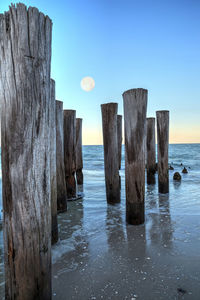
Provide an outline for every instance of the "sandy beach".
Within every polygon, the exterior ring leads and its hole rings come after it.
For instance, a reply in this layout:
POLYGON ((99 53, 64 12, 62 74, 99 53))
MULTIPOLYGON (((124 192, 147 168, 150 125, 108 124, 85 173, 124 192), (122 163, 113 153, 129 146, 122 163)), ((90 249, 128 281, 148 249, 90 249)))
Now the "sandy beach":
MULTIPOLYGON (((146 220, 144 225, 136 226, 126 225, 125 218, 125 198, 123 165, 121 173, 122 181, 121 204, 113 206, 106 204, 103 176, 103 170, 95 171, 95 167, 101 164, 102 157, 100 154, 93 166, 89 159, 89 152, 85 157, 85 198, 77 202, 69 202, 69 213, 59 215, 60 233, 60 242, 53 247, 53 299, 150 299, 199 299, 200 291, 200 214, 199 209, 200 203, 198 187, 199 183, 198 163, 193 161, 194 166, 187 175, 182 175, 182 183, 173 182, 173 173, 181 170, 180 162, 184 156, 183 146, 179 154, 180 145, 170 149, 170 157, 174 162, 174 172, 170 171, 170 193, 166 195, 158 195, 157 186, 146 186, 146 220)), ((185 162, 192 165, 192 161, 185 162)), ((190 149, 186 148, 186 152, 190 149)))
MULTIPOLYGON (((108 207, 105 223, 99 221, 99 228, 94 224, 95 230, 90 233, 86 233, 82 227, 78 218, 83 213, 81 207, 76 215, 75 210, 72 214, 72 231, 68 241, 62 244, 69 248, 67 252, 53 264, 53 298, 56 299, 199 299, 200 291, 200 239, 199 235, 200 225, 200 220, 199 216, 178 216, 171 218, 170 213, 164 210, 158 214, 154 213, 149 213, 146 219, 146 224, 136 227, 124 225, 119 208, 108 207)), ((70 208, 76 209, 82 203, 71 203, 70 208)), ((53 249, 54 257, 59 248, 59 244, 53 249)), ((61 224, 65 223, 62 215, 61 224)))
MULTIPOLYGON (((200 293, 200 233, 199 160, 199 146, 170 145, 170 160, 173 164, 175 170, 170 172, 170 193, 166 195, 158 194, 157 179, 156 174, 156 185, 146 186, 146 219, 144 225, 137 226, 127 225, 125 221, 125 202, 124 151, 123 153, 121 177, 122 181, 121 203, 115 206, 107 205, 105 191, 102 146, 84 146, 84 199, 73 202, 68 202, 68 212, 58 215, 60 241, 52 247, 52 298, 62 300, 74 299, 78 300, 101 299, 140 299, 144 300, 165 299, 190 299, 198 300, 200 293), (181 172, 182 168, 180 164, 184 160, 187 166, 191 166, 188 174, 182 174, 182 183, 174 183, 172 174, 176 171, 181 172)), ((0 299, 3 299, 4 292, 2 251, 3 247, 3 234, 1 230, 0 235, 0 299)))

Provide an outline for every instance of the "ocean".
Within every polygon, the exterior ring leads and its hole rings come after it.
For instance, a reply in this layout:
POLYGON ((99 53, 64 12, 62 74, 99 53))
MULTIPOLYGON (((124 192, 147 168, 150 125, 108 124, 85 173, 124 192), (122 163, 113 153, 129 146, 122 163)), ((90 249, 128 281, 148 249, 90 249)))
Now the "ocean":
MULTIPOLYGON (((197 299, 200 292, 200 240, 199 236, 200 228, 200 144, 169 144, 169 163, 174 167, 174 171, 169 171, 170 192, 166 195, 159 195, 156 174, 156 185, 146 186, 145 197, 145 224, 138 226, 125 225, 125 182, 124 145, 122 149, 121 190, 121 203, 115 206, 107 205, 105 192, 103 146, 83 146, 84 178, 84 199, 68 203, 68 212, 58 215, 59 227, 59 242, 52 249, 53 275, 53 295, 55 299, 130 299, 134 298, 145 299, 179 299, 179 294, 183 293, 186 299, 197 299), (173 182, 173 175, 176 171, 180 172, 182 177, 181 182, 173 182), (184 165, 188 170, 188 174, 181 174, 184 165), (67 292, 67 298, 62 297, 61 290, 67 292), (65 279, 68 284, 65 291, 65 279), (147 296, 152 292, 152 298, 147 296)), ((3 294, 3 234, 0 230, 0 299, 3 294)), ((0 211, 2 208, 2 199, 0 195, 0 211)), ((0 191, 3 185, 0 177, 0 191)))

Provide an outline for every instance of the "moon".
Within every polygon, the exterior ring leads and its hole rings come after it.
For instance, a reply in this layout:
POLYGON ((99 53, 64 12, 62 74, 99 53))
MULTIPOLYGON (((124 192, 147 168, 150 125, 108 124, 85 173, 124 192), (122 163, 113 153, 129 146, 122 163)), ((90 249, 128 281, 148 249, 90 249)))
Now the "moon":
POLYGON ((82 89, 87 92, 91 91, 95 86, 95 82, 93 78, 88 76, 86 77, 85 77, 82 79, 80 84, 82 89))

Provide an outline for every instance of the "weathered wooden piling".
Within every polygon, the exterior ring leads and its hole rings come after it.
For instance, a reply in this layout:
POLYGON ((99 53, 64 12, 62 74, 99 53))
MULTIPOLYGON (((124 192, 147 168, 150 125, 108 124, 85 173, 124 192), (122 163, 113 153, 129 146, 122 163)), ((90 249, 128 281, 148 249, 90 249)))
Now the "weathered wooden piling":
POLYGON ((140 89, 135 89, 129 90, 123 93, 124 111, 125 137, 125 170, 126 192, 126 219, 129 224, 137 225, 144 223, 144 213, 145 205, 144 207, 145 184, 145 144, 146 140, 145 136, 146 128, 146 120, 147 98, 147 90, 139 88, 140 89))
POLYGON ((76 182, 75 178, 76 166, 76 111, 74 110, 64 110, 64 157, 65 171, 65 175, 67 194, 68 199, 76 198, 76 182))
POLYGON ((57 208, 58 212, 65 212, 67 209, 67 194, 65 176, 64 155, 64 145, 63 124, 63 102, 61 101, 56 100, 56 162, 57 192, 57 208))
POLYGON ((105 172, 106 190, 107 202, 111 204, 120 202, 120 195, 119 172, 118 148, 117 124, 117 114, 118 104, 116 103, 101 104, 102 118, 103 135, 104 151, 104 166, 105 172))
POLYGON ((35 8, 31 7, 27 9, 25 5, 21 4, 11 5, 8 12, 0 15, 0 58, 1 128, 1 147, 3 196, 4 230, 5 299, 40 299, 47 300, 51 299, 51 210, 50 187, 50 159, 49 114, 50 88, 51 42, 52 23, 50 19, 35 8))
POLYGON ((168 161, 168 155, 169 135, 169 111, 163 111, 165 110, 161 111, 157 111, 156 113, 157 121, 157 145, 158 165, 158 184, 159 192, 162 193, 167 193, 169 192, 169 188, 168 161))
POLYGON ((118 144, 118 155, 119 171, 121 168, 121 156, 122 140, 122 117, 121 115, 117 115, 117 128, 118 144))
POLYGON ((82 173, 83 166, 82 149, 82 119, 80 118, 76 118, 76 174, 77 184, 79 185, 83 185, 83 171, 82 173))
POLYGON ((147 170, 147 184, 155 184, 155 180, 156 164, 156 160, 155 141, 155 118, 147 118, 147 126, 146 124, 147 130, 146 144, 146 148, 147 170))
POLYGON ((57 212, 57 190, 56 169, 56 112, 55 91, 55 82, 52 78, 51 81, 51 87, 50 108, 49 114, 50 142, 50 177, 51 197, 51 211, 52 219, 51 223, 52 231, 52 244, 56 243, 58 240, 58 233, 57 212))

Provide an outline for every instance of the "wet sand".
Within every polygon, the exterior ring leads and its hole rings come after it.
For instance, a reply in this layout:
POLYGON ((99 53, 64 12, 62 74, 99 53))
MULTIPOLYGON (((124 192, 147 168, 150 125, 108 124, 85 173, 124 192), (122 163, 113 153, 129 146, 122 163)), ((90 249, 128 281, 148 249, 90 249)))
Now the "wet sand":
MULTIPOLYGON (((52 249, 52 278, 53 294, 52 299, 67 300, 74 299, 78 300, 97 299, 140 299, 144 300, 175 299, 200 299, 200 195, 199 191, 200 183, 200 165, 199 146, 171 146, 171 161, 175 162, 173 166, 175 171, 170 171, 170 195, 158 195, 157 176, 155 186, 146 186, 145 204, 146 210, 146 217, 145 224, 140 226, 127 226, 125 220, 125 197, 124 158, 122 162, 121 179, 122 177, 121 204, 114 206, 107 205, 106 201, 103 164, 103 152, 101 147, 85 147, 84 160, 85 164, 84 175, 85 182, 84 189, 85 199, 68 203, 68 212, 58 215, 60 240, 52 249), (191 167, 188 174, 182 174, 182 182, 173 182, 173 172, 181 172, 182 168, 181 163, 183 159, 191 167)), ((0 299, 3 299, 4 292, 2 251, 3 235, 0 230, 0 299)))
MULTIPOLYGON (((91 206, 85 213, 83 201, 69 203, 70 219, 63 215, 59 217, 61 236, 61 241, 53 249, 53 299, 133 299, 200 299, 200 216, 175 215, 171 216, 169 207, 168 196, 159 196, 159 204, 151 200, 148 206, 145 225, 137 226, 125 225, 125 217, 120 205, 107 207, 105 213, 105 219, 94 218, 91 214, 95 213, 91 206), (151 213, 151 206, 158 206, 158 213, 151 213)), ((98 216, 98 207, 95 212, 98 216)))

